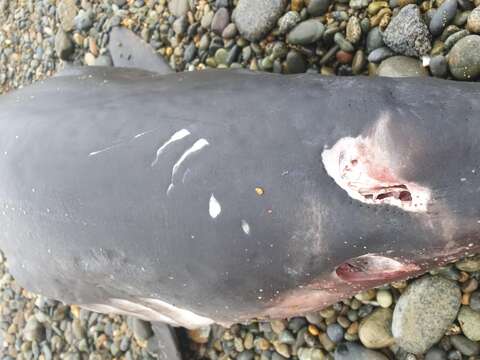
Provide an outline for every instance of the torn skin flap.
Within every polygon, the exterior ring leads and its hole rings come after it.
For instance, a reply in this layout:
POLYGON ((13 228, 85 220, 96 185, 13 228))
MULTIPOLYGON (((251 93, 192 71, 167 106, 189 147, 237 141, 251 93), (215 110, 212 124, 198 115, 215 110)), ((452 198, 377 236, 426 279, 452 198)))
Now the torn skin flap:
POLYGON ((396 175, 386 164, 389 155, 375 149, 375 140, 360 135, 356 138, 350 137, 341 138, 329 149, 325 149, 322 153, 322 161, 327 173, 352 198, 371 205, 386 204, 399 207, 403 210, 413 212, 426 212, 431 198, 431 191, 413 182, 408 182, 396 175), (378 153, 382 154, 379 158, 378 153))

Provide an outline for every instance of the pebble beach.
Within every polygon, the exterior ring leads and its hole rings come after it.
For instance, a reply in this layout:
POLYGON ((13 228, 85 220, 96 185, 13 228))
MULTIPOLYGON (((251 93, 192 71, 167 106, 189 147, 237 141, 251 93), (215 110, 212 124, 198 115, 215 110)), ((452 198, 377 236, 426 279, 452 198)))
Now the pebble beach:
MULTIPOLYGON (((61 70, 65 62, 83 66, 113 66, 108 49, 111 28, 122 26, 132 30, 170 64, 175 71, 201 71, 208 68, 240 68, 286 74, 309 73, 330 76, 426 76, 463 81, 478 81, 480 77, 480 0, 194 0, 0 0, 0 95, 52 76, 61 70)), ((216 325, 192 331, 179 330, 183 359, 240 360, 368 360, 480 360, 480 255, 432 271, 419 278, 391 284, 364 292, 320 311, 288 319, 237 324, 227 329, 216 325)), ((113 314, 99 314, 33 294, 20 287, 8 272, 8 261, 0 253, 0 359, 157 359, 160 353, 149 322, 113 314)))

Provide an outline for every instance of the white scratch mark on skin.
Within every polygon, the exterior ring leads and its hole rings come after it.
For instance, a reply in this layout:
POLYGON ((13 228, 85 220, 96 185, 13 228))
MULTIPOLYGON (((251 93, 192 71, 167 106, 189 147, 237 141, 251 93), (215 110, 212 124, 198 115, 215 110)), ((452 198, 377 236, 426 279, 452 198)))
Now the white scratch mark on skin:
POLYGON ((100 150, 89 153, 88 157, 93 156, 99 154, 112 149, 121 145, 122 144, 117 144, 110 146, 100 150))
POLYGON ((199 151, 206 146, 210 144, 209 143, 206 139, 202 138, 198 140, 190 147, 190 148, 185 151, 179 159, 174 165, 172 169, 171 180, 171 182, 167 190, 167 195, 170 195, 169 194, 172 189, 174 185, 173 183, 175 175, 183 162, 185 161, 187 157, 194 153, 199 151))
POLYGON ((202 138, 198 140, 190 147, 190 148, 185 151, 179 159, 174 165, 172 169, 172 180, 178 170, 183 162, 185 161, 187 157, 196 152, 199 151, 206 146, 210 144, 209 143, 206 139, 202 138))
POLYGON ((250 226, 247 221, 242 219, 241 223, 241 227, 243 231, 246 235, 250 235, 250 226))
POLYGON ((185 129, 181 129, 173 134, 170 138, 170 139, 166 141, 163 145, 159 147, 156 153, 156 156, 154 160, 151 164, 152 167, 156 165, 160 156, 163 152, 167 146, 174 142, 182 139, 191 134, 190 133, 189 131, 185 129))
POLYGON ((185 183, 186 178, 189 173, 191 172, 189 168, 188 167, 183 175, 182 179, 182 183, 185 183))
POLYGON ((221 213, 221 206, 220 204, 212 193, 212 194, 209 201, 209 212, 210 216, 214 219, 221 213))

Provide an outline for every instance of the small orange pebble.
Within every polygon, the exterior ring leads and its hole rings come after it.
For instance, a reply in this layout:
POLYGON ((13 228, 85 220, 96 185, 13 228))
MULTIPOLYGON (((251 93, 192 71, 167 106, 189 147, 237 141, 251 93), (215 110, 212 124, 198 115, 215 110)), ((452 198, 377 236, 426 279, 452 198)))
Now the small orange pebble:
POLYGON ((318 336, 320 334, 319 329, 315 326, 311 324, 308 326, 308 330, 310 334, 314 336, 318 336))
POLYGON ((357 322, 353 322, 349 327, 347 330, 347 333, 351 335, 357 334, 358 333, 359 323, 357 322))
POLYGON ((471 293, 464 293, 462 296, 462 297, 461 301, 462 305, 469 305, 470 303, 470 301, 471 293))
POLYGON ((260 196, 264 195, 264 189, 260 187, 255 187, 255 190, 256 194, 260 196))

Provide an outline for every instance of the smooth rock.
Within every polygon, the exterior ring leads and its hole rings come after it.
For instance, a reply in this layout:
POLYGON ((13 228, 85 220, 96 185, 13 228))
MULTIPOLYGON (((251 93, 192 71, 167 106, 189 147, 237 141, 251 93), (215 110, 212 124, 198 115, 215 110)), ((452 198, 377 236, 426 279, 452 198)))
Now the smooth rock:
POLYGON ((366 8, 368 5, 370 1, 368 0, 350 0, 349 2, 349 6, 353 9, 359 9, 366 8))
POLYGON ((451 23, 455 16, 457 11, 457 0, 445 0, 442 4, 436 11, 430 21, 429 25, 429 29, 431 34, 436 37, 436 36, 440 35, 447 25, 451 23))
POLYGON ((461 30, 459 31, 454 33, 449 36, 448 37, 445 41, 444 46, 444 51, 448 51, 461 39, 469 35, 469 34, 468 30, 461 30))
POLYGON ((58 2, 57 11, 62 29, 67 32, 73 30, 75 23, 74 19, 76 15, 77 11, 77 6, 76 8, 75 0, 62 0, 58 2))
POLYGON ((346 40, 353 44, 355 44, 361 39, 362 31, 359 19, 355 16, 351 16, 353 17, 350 17, 347 23, 346 30, 346 40))
POLYGON ((366 41, 367 53, 369 53, 376 49, 384 46, 383 35, 380 28, 378 27, 374 27, 368 32, 366 41))
POLYGON ((85 11, 82 8, 74 18, 75 26, 79 31, 86 31, 90 29, 92 27, 93 23, 92 14, 90 11, 85 11))
POLYGON ((286 70, 285 68, 286 73, 294 74, 295 73, 303 73, 307 70, 307 65, 305 60, 303 56, 298 52, 294 50, 292 50, 288 52, 286 59, 285 66, 286 64, 286 70))
POLYGON ((237 29, 235 24, 233 23, 231 23, 227 25, 222 32, 222 37, 226 39, 233 39, 237 34, 237 29))
POLYGON ((73 54, 74 50, 74 45, 70 37, 66 32, 61 29, 59 29, 55 37, 55 51, 58 57, 63 60, 68 60, 71 55, 73 54))
POLYGON ((168 3, 168 8, 169 10, 174 16, 179 17, 187 14, 188 10, 190 10, 189 0, 169 0, 168 3))
POLYGON ((412 282, 400 297, 394 309, 392 324, 392 333, 397 344, 405 350, 415 354, 420 354, 425 352, 433 345, 440 340, 448 328, 455 319, 460 306, 461 292, 457 283, 439 276, 426 276, 412 282))
POLYGON ((339 343, 343 340, 345 331, 343 327, 336 323, 327 326, 326 332, 331 341, 335 343, 339 343))
POLYGON ((358 333, 360 340, 365 347, 373 349, 378 349, 392 345, 394 341, 391 330, 392 318, 392 311, 387 308, 379 308, 363 319, 360 323, 358 333))
POLYGON ((395 54, 390 48, 386 47, 381 47, 372 51, 368 56, 368 61, 371 62, 378 63, 386 59, 395 55, 395 54))
POLYGON ((287 36, 287 41, 292 44, 301 45, 307 45, 315 42, 319 40, 322 36, 325 28, 323 24, 318 20, 314 19, 310 19, 300 23, 294 28, 291 30, 287 36))
POLYGON ((478 6, 468 15, 466 29, 473 33, 480 33, 480 6, 478 6))
POLYGON ((446 59, 443 55, 439 55, 431 58, 429 67, 431 72, 433 76, 440 78, 445 78, 448 74, 448 64, 446 59))
MULTIPOLYGON (((479 255, 472 257, 468 258, 458 261, 455 265, 459 270, 467 272, 473 272, 480 271, 480 255, 479 255)), ((480 36, 474 35, 470 36, 469 35, 469 40, 473 43, 469 46, 478 45, 480 42, 480 36)), ((477 51, 477 55, 479 54, 477 51)), ((467 42, 466 40, 465 43, 467 42)))
POLYGON ((423 360, 447 360, 447 354, 443 349, 436 347, 432 347, 425 355, 425 359, 423 360))
MULTIPOLYGON (((450 73, 458 80, 473 80, 480 75, 480 35, 469 35, 459 40, 452 48, 447 57, 450 73)), ((476 257, 471 259, 467 259, 457 264, 457 266, 460 270, 467 271, 478 271, 480 264, 480 257, 476 257)))
POLYGON ((253 41, 259 40, 267 34, 273 27, 283 12, 287 2, 286 0, 239 0, 239 1, 233 13, 233 19, 240 34, 248 40, 253 41))
POLYGON ((428 71, 424 68, 419 60, 410 57, 402 56, 393 56, 382 61, 377 71, 377 76, 394 77, 407 77, 424 76, 428 76, 428 71))
POLYGON ((470 298, 470 306, 472 309, 472 310, 480 312, 480 291, 473 292, 470 298))
POLYGON ((224 29, 226 28, 230 21, 229 11, 226 8, 222 7, 216 11, 211 24, 211 28, 213 32, 219 35, 221 35, 224 29))
POLYGON ((307 10, 310 15, 314 17, 316 16, 320 16, 324 14, 328 8, 330 4, 330 0, 310 0, 307 7, 307 10))
POLYGON ((460 335, 450 336, 450 340, 453 346, 464 355, 467 356, 471 356, 478 355, 480 352, 480 344, 477 342, 469 339, 464 336, 460 335))
POLYGON ((334 42, 344 51, 349 52, 353 52, 354 50, 354 48, 352 44, 346 40, 342 33, 341 32, 337 32, 334 36, 334 42))
POLYGON ((299 13, 295 11, 289 11, 283 15, 278 21, 278 30, 280 34, 284 34, 291 30, 292 29, 301 21, 301 17, 299 13))
POLYGON ((334 356, 334 360, 389 360, 386 356, 381 353, 364 347, 356 343, 352 342, 347 342, 338 345, 335 351, 334 356))
POLYGON ((42 324, 37 321, 34 317, 30 317, 32 318, 29 318, 23 330, 23 336, 25 340, 30 341, 34 341, 41 342, 45 337, 45 329, 42 324))
POLYGON ((466 306, 462 306, 462 307, 458 315, 458 321, 465 336, 469 339, 473 341, 480 341, 480 312, 475 311, 471 309, 471 307, 466 306))
POLYGON ((397 53, 408 56, 420 57, 429 53, 431 49, 430 34, 425 23, 423 21, 420 14, 419 8, 413 4, 409 4, 402 8, 396 16, 392 18, 389 24, 383 34, 383 40, 387 46, 397 53))

